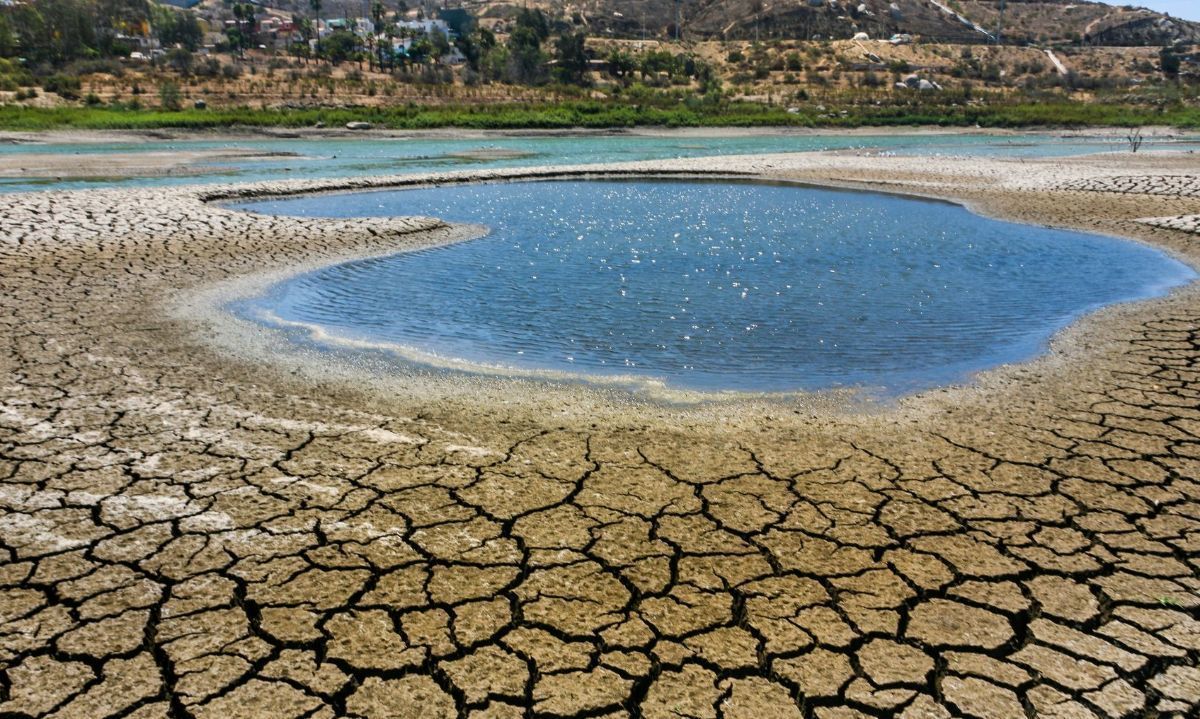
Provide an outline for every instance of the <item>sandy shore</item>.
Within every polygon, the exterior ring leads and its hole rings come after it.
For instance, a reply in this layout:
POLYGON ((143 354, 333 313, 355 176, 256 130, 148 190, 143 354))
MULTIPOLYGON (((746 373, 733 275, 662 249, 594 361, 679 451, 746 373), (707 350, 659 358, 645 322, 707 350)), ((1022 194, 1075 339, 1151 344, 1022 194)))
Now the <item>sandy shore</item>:
POLYGON ((224 163, 274 159, 282 157, 299 157, 293 152, 268 152, 241 149, 183 150, 175 148, 170 150, 134 151, 123 153, 22 153, 0 154, 0 178, 43 178, 70 179, 196 175, 212 171, 205 163, 224 163))
MULTIPOLYGON (((318 220, 256 216, 221 208, 216 199, 393 186, 412 179, 372 179, 10 195, 0 223, 0 362, 6 386, 0 406, 0 577, 0 712, 18 716, 259 717, 848 717, 1185 716, 1200 708, 1200 369, 1200 287, 1100 311, 1063 332, 1043 359, 986 373, 971 387, 944 388, 878 408, 819 398, 666 405, 585 387, 496 378, 386 372, 368 362, 311 352, 217 312, 218 302, 304 267, 461 239, 477 231, 426 218, 318 220)), ((1113 156, 1047 161, 897 158, 813 153, 560 168, 552 174, 641 173, 742 174, 955 199, 986 215, 1132 237, 1200 266, 1200 162, 1191 156, 1113 156)), ((435 182, 551 174, 545 169, 424 177, 435 182)))

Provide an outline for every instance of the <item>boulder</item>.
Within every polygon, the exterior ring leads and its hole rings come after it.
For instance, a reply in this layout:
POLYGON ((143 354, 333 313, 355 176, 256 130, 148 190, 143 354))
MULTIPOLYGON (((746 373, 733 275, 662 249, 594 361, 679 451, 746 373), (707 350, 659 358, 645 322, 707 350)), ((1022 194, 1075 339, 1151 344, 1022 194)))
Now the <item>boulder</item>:
POLYGON ((358 121, 347 122, 345 126, 348 130, 368 130, 372 129, 372 124, 368 122, 358 121))

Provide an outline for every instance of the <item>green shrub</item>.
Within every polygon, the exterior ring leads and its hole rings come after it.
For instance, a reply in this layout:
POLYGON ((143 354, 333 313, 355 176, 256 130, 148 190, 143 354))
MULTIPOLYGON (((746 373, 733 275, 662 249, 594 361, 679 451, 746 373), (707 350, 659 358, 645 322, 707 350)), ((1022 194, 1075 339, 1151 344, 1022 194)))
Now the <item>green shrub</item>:
POLYGON ((181 109, 182 105, 182 96, 178 85, 172 82, 164 82, 159 87, 160 104, 165 109, 173 111, 177 111, 181 109))
MULTIPOLYGON (((676 90, 661 91, 640 87, 621 101, 572 100, 555 103, 514 103, 484 106, 456 105, 299 109, 235 108, 166 110, 140 107, 135 100, 124 105, 35 108, 13 105, 0 107, 0 129, 36 130, 62 127, 88 129, 217 128, 234 126, 305 127, 321 122, 330 127, 361 119, 382 128, 404 130, 455 126, 468 129, 591 128, 646 126, 816 126, 831 127, 933 125, 1012 127, 1113 125, 1124 126, 1163 124, 1189 128, 1200 127, 1200 110, 1178 104, 1163 108, 1103 102, 1074 102, 1048 92, 1044 98, 1018 100, 1001 94, 974 93, 985 102, 967 105, 961 92, 949 90, 929 96, 897 95, 893 101, 879 104, 862 102, 866 97, 879 98, 857 90, 820 98, 829 110, 788 114, 783 108, 707 97, 700 101, 676 90)), ((808 96, 801 91, 794 96, 801 102, 808 96)))
POLYGON ((78 99, 80 96, 81 84, 79 78, 62 74, 55 74, 47 77, 42 80, 42 88, 47 92, 52 92, 57 94, 65 99, 78 99))

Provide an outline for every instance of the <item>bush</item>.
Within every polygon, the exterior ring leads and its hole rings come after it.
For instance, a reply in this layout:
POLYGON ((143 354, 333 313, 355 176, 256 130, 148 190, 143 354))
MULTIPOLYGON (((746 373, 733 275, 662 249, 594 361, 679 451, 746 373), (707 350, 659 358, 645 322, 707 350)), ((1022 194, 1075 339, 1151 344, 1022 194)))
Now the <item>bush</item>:
POLYGON ((191 74, 193 67, 194 58, 191 52, 184 48, 174 48, 166 53, 165 60, 170 67, 178 73, 185 77, 191 74))
POLYGON ((78 99, 80 96, 81 84, 79 78, 61 74, 55 74, 45 78, 42 82, 42 86, 45 91, 52 92, 57 94, 65 99, 78 99))
POLYGON ((182 98, 179 86, 172 82, 165 82, 159 86, 159 91, 160 103, 163 108, 174 111, 181 109, 182 103, 182 98))
POLYGON ((196 75, 200 77, 211 78, 217 77, 221 72, 221 64, 216 58, 208 57, 201 62, 194 64, 192 71, 196 75))

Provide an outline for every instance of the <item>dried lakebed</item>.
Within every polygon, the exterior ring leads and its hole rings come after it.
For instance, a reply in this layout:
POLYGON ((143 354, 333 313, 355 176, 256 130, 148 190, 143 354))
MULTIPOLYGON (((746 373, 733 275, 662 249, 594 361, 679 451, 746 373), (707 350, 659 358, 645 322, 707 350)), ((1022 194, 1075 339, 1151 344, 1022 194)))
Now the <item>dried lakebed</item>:
MULTIPOLYGON (((1189 716, 1200 706, 1198 556, 1200 537, 1200 294, 1193 283, 1158 299, 1104 308, 1062 332, 1043 359, 983 373, 972 387, 928 391, 874 412, 849 413, 793 402, 704 405, 682 409, 620 402, 600 394, 503 378, 444 384, 433 378, 389 379, 358 366, 335 372, 261 331, 210 311, 224 293, 279 279, 268 275, 457 240, 476 233, 422 218, 332 220, 264 217, 223 209, 205 200, 392 186, 407 179, 12 195, 0 216, 0 366, 4 379, 0 420, 0 715, 102 717, 819 717, 1189 716)), ((1198 161, 1186 155, 1021 162, 813 156, 747 156, 606 167, 623 172, 733 173, 958 199, 985 215, 1143 240, 1195 265, 1198 161)))
POLYGON ((1151 248, 1122 240, 989 220, 955 205, 890 195, 749 182, 632 178, 473 184, 263 201, 237 205, 241 209, 269 215, 340 218, 421 214, 488 227, 487 236, 471 242, 332 266, 274 285, 260 296, 234 304, 235 312, 277 326, 303 328, 337 346, 386 348, 424 364, 498 373, 574 377, 651 393, 661 385, 704 391, 783 392, 853 386, 893 395, 966 380, 972 371, 1032 357, 1069 321, 1104 304, 1156 296, 1197 277, 1189 267, 1151 248))

